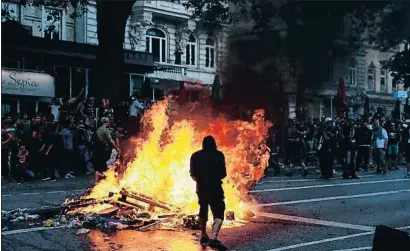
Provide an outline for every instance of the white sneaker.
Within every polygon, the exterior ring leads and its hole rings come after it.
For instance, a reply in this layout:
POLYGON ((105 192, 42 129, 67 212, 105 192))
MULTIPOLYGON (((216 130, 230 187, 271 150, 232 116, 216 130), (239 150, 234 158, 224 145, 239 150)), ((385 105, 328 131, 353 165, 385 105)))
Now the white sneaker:
POLYGON ((46 181, 47 181, 51 179, 51 177, 47 177, 41 180, 46 181))
POLYGON ((67 173, 65 176, 66 179, 71 178, 75 178, 75 176, 71 175, 73 174, 67 173))

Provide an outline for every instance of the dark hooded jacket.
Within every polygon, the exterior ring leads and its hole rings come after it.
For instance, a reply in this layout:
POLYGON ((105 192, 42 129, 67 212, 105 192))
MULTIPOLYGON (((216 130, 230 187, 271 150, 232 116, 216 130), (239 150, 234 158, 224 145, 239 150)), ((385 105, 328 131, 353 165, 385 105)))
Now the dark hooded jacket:
POLYGON ((191 156, 190 165, 190 174, 192 178, 196 181, 197 185, 197 194, 210 193, 223 193, 222 186, 222 181, 226 176, 226 170, 224 154, 221 151, 217 150, 215 139, 211 136, 204 137, 203 143, 202 150, 196 152, 191 156))

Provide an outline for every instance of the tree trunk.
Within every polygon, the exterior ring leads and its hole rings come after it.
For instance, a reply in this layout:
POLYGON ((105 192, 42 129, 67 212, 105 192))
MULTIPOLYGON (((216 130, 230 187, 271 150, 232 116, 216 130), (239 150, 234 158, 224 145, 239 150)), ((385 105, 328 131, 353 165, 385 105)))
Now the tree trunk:
POLYGON ((97 1, 97 29, 98 41, 99 41, 94 72, 97 82, 93 83, 92 90, 98 98, 109 98, 113 104, 117 103, 120 99, 125 99, 121 95, 126 89, 130 88, 126 85, 124 72, 125 68, 124 59, 123 45, 125 37, 125 28, 127 20, 132 11, 132 7, 135 1, 113 1, 107 0, 105 1, 97 1))

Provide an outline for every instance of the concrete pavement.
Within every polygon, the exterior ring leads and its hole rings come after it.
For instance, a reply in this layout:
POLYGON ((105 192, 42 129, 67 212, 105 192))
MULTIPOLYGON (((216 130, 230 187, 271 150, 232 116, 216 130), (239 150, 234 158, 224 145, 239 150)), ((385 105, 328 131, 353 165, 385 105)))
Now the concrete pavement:
MULTIPOLYGON (((360 172, 361 180, 343 180, 338 177, 328 181, 318 179, 317 175, 312 174, 305 178, 298 176, 265 178, 259 182, 249 196, 255 198, 258 204, 254 206, 258 215, 243 227, 223 229, 220 238, 233 250, 254 250, 269 251, 292 250, 302 251, 311 250, 371 250, 374 227, 381 224, 410 231, 410 179, 403 179, 404 169, 388 173, 386 176, 360 172)), ((2 250, 112 250, 116 244, 122 250, 203 250, 197 245, 198 236, 193 231, 153 231, 146 233, 131 231, 121 231, 104 240, 108 236, 96 230, 86 235, 76 237, 74 229, 38 229, 30 232, 16 231, 2 234, 2 250)), ((91 177, 80 178, 54 182, 41 182, 31 185, 5 185, 2 189, 2 206, 7 210, 22 207, 32 208, 47 204, 58 205, 71 193, 81 193, 91 182, 91 177)))

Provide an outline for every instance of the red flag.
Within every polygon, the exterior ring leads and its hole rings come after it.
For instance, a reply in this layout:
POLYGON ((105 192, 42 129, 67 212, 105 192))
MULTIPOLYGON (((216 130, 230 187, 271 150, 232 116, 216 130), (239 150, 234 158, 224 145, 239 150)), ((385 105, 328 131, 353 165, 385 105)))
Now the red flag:
POLYGON ((344 119, 345 117, 346 107, 347 103, 346 90, 345 83, 343 78, 340 78, 339 81, 338 92, 337 97, 337 114, 339 118, 344 119))

